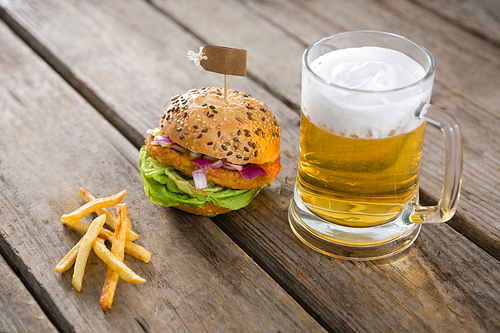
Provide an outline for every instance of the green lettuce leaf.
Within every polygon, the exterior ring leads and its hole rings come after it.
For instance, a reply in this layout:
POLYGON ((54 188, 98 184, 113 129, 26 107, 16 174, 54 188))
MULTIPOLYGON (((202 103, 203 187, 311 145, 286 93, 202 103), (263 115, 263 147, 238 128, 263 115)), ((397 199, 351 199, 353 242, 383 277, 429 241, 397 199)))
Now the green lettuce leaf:
POLYGON ((185 175, 171 166, 159 162, 149 155, 144 146, 140 149, 139 164, 140 171, 144 184, 144 190, 149 199, 154 203, 167 207, 176 206, 182 203, 197 209, 201 207, 208 202, 212 202, 218 206, 234 210, 241 208, 249 204, 262 188, 247 190, 237 190, 224 187, 217 185, 212 182, 208 181, 208 188, 201 190, 195 189, 192 178, 185 175))

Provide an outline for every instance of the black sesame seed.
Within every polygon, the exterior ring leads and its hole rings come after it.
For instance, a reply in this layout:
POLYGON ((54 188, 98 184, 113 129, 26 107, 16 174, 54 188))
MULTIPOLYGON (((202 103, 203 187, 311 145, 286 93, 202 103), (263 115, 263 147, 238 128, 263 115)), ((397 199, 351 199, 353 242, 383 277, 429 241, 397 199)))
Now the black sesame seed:
POLYGON ((202 103, 202 107, 206 107, 207 105, 205 102, 203 105, 202 103))
POLYGON ((225 155, 228 156, 229 156, 233 154, 233 153, 234 152, 230 151, 225 155))
POLYGON ((236 137, 232 139, 236 142, 240 142, 238 138, 237 139, 236 137))
POLYGON ((236 156, 239 160, 240 158, 241 160, 242 156, 238 154, 236 156))
POLYGON ((241 130, 238 130, 237 135, 239 136, 241 134, 241 130))
POLYGON ((237 146, 233 146, 233 148, 235 151, 239 149, 238 148, 237 146))
POLYGON ((251 148, 253 145, 253 143, 249 141, 248 144, 251 148))
POLYGON ((193 125, 193 128, 198 129, 198 125, 193 125))
POLYGON ((262 117, 261 120, 264 121, 265 121, 265 117, 262 117))
POLYGON ((208 132, 208 129, 205 128, 204 130, 203 128, 201 132, 204 133, 208 132))
POLYGON ((239 116, 235 116, 236 120, 240 122, 240 123, 244 123, 243 122, 240 118, 239 116))
POLYGON ((256 158, 258 156, 258 152, 259 151, 255 150, 254 155, 256 158))
POLYGON ((188 113, 186 112, 184 112, 183 117, 186 118, 188 113))
POLYGON ((218 111, 214 109, 214 110, 211 111, 216 114, 218 113, 218 111))
POLYGON ((229 150, 228 149, 225 145, 221 145, 221 148, 225 151, 229 150))
POLYGON ((218 137, 221 137, 221 131, 218 131, 218 137))
POLYGON ((217 108, 213 105, 208 106, 211 108, 209 109, 213 109, 217 108))
POLYGON ((247 137, 251 137, 251 134, 247 133, 244 135, 247 137))
POLYGON ((216 115, 213 114, 211 114, 207 116, 209 117, 207 118, 212 118, 216 115))
POLYGON ((260 108, 261 111, 266 112, 267 110, 263 108, 260 108))
POLYGON ((171 115, 169 114, 166 119, 167 120, 169 120, 171 115))
POLYGON ((183 133, 180 137, 181 140, 184 139, 184 135, 183 133))
POLYGON ((210 112, 208 111, 206 111, 206 116, 209 116, 210 114, 210 112))
POLYGON ((244 160, 245 161, 249 160, 249 157, 245 157, 244 160))
POLYGON ((244 150, 247 152, 249 152, 249 150, 245 145, 244 150))
POLYGON ((247 105, 245 106, 249 109, 253 109, 253 107, 249 105, 247 105))
POLYGON ((202 134, 199 134, 197 138, 200 139, 202 136, 202 134))
POLYGON ((213 145, 213 142, 208 142, 207 145, 213 145))
POLYGON ((180 131, 182 130, 182 127, 179 127, 175 130, 180 131))

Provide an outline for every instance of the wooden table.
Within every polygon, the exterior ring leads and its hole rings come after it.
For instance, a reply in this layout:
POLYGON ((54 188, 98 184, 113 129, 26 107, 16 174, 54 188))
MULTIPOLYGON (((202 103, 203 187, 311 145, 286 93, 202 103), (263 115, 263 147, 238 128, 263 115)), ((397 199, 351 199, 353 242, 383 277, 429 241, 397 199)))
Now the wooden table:
MULTIPOLYGON (((34 1, 0 0, 0 255, 0 332, 258 332, 500 332, 500 61, 500 3, 494 0, 385 0, 302 1, 298 0, 240 1, 116 0, 94 1, 62 0, 34 1), (389 259, 359 262, 334 259, 310 250, 295 237, 288 226, 287 210, 294 185, 298 152, 301 56, 307 45, 320 38, 343 30, 378 29, 405 35, 428 47, 438 61, 433 103, 454 115, 462 126, 464 146, 463 191, 456 216, 448 224, 424 226, 421 235, 408 251, 389 259), (248 49, 248 76, 229 78, 229 86, 252 94, 270 106, 282 126, 282 173, 247 208, 214 218, 200 217, 154 205, 146 199, 138 169, 138 148, 142 145, 148 128, 154 127, 171 96, 195 87, 222 85, 222 76, 201 70, 187 60, 186 54, 207 43, 248 49), (138 243, 153 253, 148 265, 127 255, 125 263, 148 280, 145 284, 118 283, 113 309, 103 314, 98 300, 107 267, 93 254, 89 257, 82 292, 76 292, 71 285, 72 271, 56 274, 53 267, 81 236, 59 223, 59 217, 83 204, 75 194, 80 186, 102 197, 124 189, 138 243)), ((421 194, 424 204, 437 201, 443 175, 443 145, 440 133, 428 128, 421 174, 421 194)))

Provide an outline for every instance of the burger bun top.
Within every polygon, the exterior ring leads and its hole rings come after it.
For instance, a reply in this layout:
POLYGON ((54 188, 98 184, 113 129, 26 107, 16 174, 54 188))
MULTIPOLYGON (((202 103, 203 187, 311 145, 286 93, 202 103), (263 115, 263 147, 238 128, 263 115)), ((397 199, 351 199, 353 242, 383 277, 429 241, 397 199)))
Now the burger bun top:
POLYGON ((263 164, 273 162, 279 157, 280 147, 281 128, 275 117, 263 103, 249 95, 236 90, 227 90, 227 104, 224 100, 222 88, 211 87, 213 88, 193 89, 181 95, 174 96, 164 112, 160 121, 160 128, 172 141, 193 152, 205 154, 220 159, 224 158, 230 163, 242 165, 250 163, 257 164, 263 164))

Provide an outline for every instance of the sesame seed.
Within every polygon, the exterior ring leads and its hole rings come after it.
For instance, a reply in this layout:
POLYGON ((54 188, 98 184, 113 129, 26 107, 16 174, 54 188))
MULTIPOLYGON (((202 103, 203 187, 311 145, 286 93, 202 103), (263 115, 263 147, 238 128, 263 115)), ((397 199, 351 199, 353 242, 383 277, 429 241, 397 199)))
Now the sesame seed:
POLYGON ((221 137, 221 131, 218 131, 218 137, 221 137))
POLYGON ((202 136, 202 134, 199 134, 197 138, 198 139, 200 139, 202 136))
POLYGON ((228 149, 225 145, 221 145, 221 148, 225 151, 229 150, 228 149))
POLYGON ((209 107, 210 109, 214 109, 217 108, 213 105, 210 105, 209 107))
POLYGON ((249 157, 245 157, 244 160, 245 161, 249 160, 249 157))
POLYGON ((266 112, 267 110, 263 108, 260 108, 261 111, 266 112))
POLYGON ((238 138, 237 139, 236 137, 232 139, 236 142, 240 142, 238 138))
POLYGON ((206 128, 201 131, 203 133, 204 133, 208 132, 208 128, 207 130, 206 128))
POLYGON ((245 145, 244 150, 247 152, 249 152, 249 150, 245 145))
POLYGON ((236 156, 239 160, 240 158, 241 160, 242 156, 238 154, 236 156))
POLYGON ((208 118, 213 118, 214 116, 214 114, 210 114, 209 116, 208 114, 208 118))
POLYGON ((229 156, 233 154, 233 153, 234 152, 230 151, 225 155, 228 156, 229 156))
POLYGON ((184 139, 184 135, 183 133, 180 137, 181 140, 184 139))
POLYGON ((207 110, 205 114, 207 115, 205 116, 207 116, 211 115, 210 114, 209 110, 208 112, 207 110))
POLYGON ((183 117, 186 118, 187 116, 187 112, 184 112, 183 117))
POLYGON ((262 117, 261 120, 264 121, 265 121, 265 117, 262 117))
POLYGON ((174 101, 178 99, 181 95, 180 94, 173 96, 171 99, 171 101, 174 101))
POLYGON ((182 130, 182 127, 179 127, 175 130, 180 131, 182 130))
POLYGON ((247 133, 244 135, 247 137, 251 137, 251 134, 247 133))
POLYGON ((207 105, 205 102, 203 105, 202 103, 202 107, 206 107, 207 105))
POLYGON ((256 158, 258 156, 258 152, 259 151, 255 150, 254 155, 256 158))
POLYGON ((237 135, 239 136, 241 134, 241 130, 238 130, 237 135))
POLYGON ((213 142, 208 142, 207 145, 213 145, 213 142))
POLYGON ((198 129, 198 125, 193 125, 193 128, 198 129))
POLYGON ((240 118, 239 116, 235 116, 236 120, 240 122, 240 123, 244 123, 243 122, 240 118))

